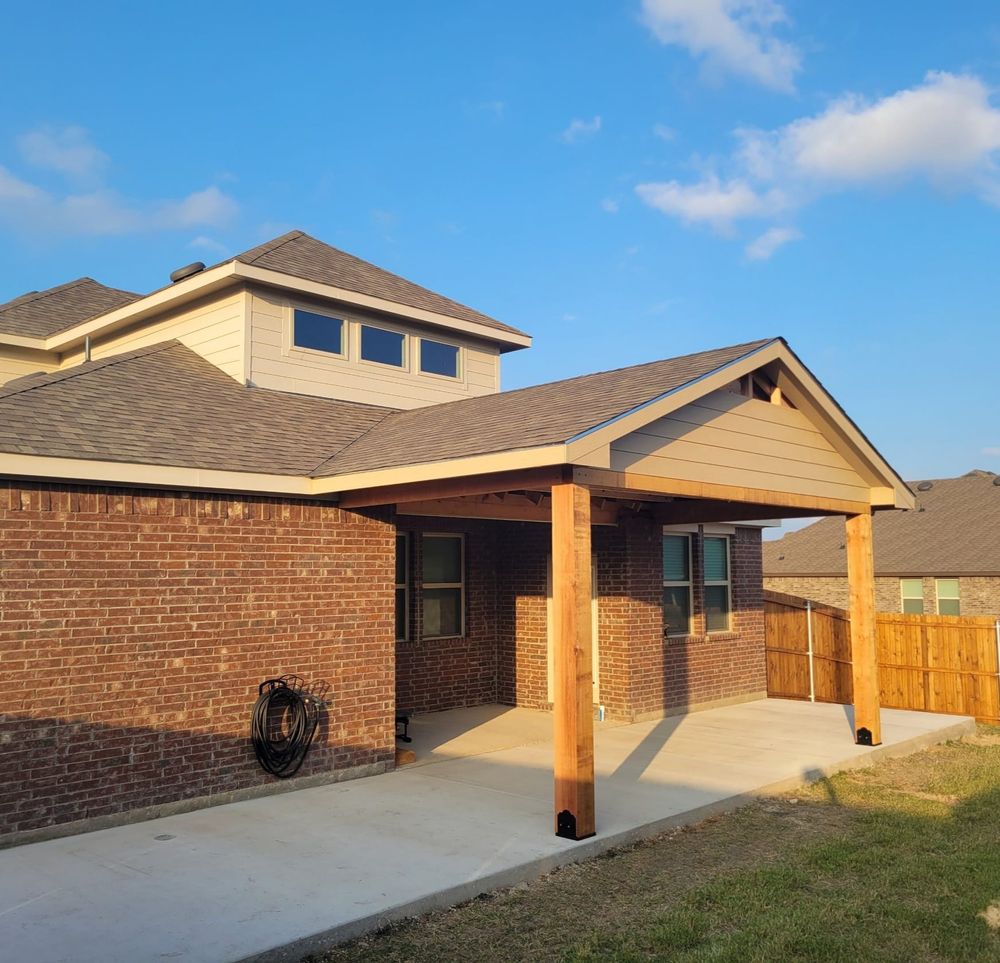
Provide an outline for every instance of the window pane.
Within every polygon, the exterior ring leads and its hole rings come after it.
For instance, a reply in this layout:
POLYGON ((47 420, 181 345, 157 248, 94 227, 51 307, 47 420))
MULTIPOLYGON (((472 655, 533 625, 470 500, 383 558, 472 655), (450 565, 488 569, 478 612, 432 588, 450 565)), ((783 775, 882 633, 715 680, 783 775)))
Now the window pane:
POLYGON ((423 636, 427 637, 461 635, 461 590, 457 588, 449 589, 423 589, 423 636))
POLYGON ((423 583, 458 583, 462 581, 461 557, 461 539, 456 537, 447 537, 425 536, 423 540, 423 583))
POLYGON ((727 539, 718 537, 704 537, 704 577, 706 581, 728 581, 727 539))
POLYGON ((297 346, 339 354, 343 354, 343 323, 341 319, 296 309, 294 313, 293 328, 293 342, 297 346))
POLYGON ((910 614, 923 615, 923 600, 920 598, 904 598, 902 604, 902 612, 905 614, 910 614))
POLYGON ((404 363, 404 347, 405 335, 369 326, 361 326, 361 359, 401 367, 404 363))
POLYGON ((451 377, 458 377, 458 347, 425 339, 421 339, 420 348, 420 368, 421 372, 436 374, 451 377))
POLYGON ((406 572, 407 566, 406 551, 407 539, 405 534, 396 534, 395 580, 397 585, 403 584, 407 582, 407 576, 406 572))
POLYGON ((903 579, 900 581, 901 589, 901 595, 903 599, 916 598, 922 598, 923 592, 921 579, 903 579))
POLYGON ((397 589, 395 593, 395 639, 404 641, 407 637, 407 625, 408 621, 406 607, 406 593, 405 589, 397 589))
POLYGON ((938 614, 943 615, 957 616, 961 614, 960 609, 960 601, 957 599, 938 599, 938 614))
POLYGON ((689 566, 688 535, 664 535, 663 540, 663 581, 689 581, 689 566))
POLYGON ((708 632, 715 632, 728 631, 730 626, 729 619, 728 590, 727 586, 705 586, 705 606, 706 628, 708 632))
POLYGON ((940 599, 958 599, 960 595, 958 579, 939 579, 937 582, 937 594, 940 599))
POLYGON ((663 608, 665 629, 668 635, 687 635, 690 631, 690 589, 686 586, 668 586, 663 588, 663 608))

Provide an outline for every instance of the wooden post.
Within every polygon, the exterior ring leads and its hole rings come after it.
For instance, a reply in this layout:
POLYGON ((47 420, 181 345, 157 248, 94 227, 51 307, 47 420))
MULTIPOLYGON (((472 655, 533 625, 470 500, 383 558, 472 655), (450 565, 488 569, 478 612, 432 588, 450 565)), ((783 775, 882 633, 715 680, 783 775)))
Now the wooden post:
POLYGON ((855 741, 862 745, 878 745, 882 743, 880 717, 872 533, 872 518, 870 512, 846 516, 846 547, 849 590, 850 627, 852 661, 855 741))
POLYGON ((569 481, 552 485, 552 592, 554 731, 554 790, 556 835, 578 841, 595 834, 594 746, 593 719, 591 583, 591 505, 589 489, 569 481))

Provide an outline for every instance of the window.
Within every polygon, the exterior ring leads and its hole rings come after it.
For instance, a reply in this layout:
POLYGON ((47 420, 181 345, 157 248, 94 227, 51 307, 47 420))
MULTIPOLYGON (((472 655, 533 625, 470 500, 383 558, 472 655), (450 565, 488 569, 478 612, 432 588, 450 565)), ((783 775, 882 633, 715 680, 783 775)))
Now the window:
POLYGON ((905 614, 923 614, 923 594, 922 579, 918 578, 900 579, 901 611, 905 614))
POLYGON ((729 572, 729 541, 727 537, 706 536, 703 541, 704 549, 704 582, 706 631, 710 633, 729 631, 731 606, 729 572))
POLYGON ((298 309, 293 310, 293 346, 317 350, 338 355, 344 355, 344 323, 342 319, 298 309))
POLYGON ((464 635, 464 537, 460 535, 425 534, 423 538, 423 579, 422 583, 423 621, 422 635, 425 639, 464 635))
POLYGON ((399 367, 403 367, 405 363, 405 335, 400 333, 362 324, 361 331, 360 355, 363 360, 399 367))
POLYGON ((690 626, 692 606, 690 551, 690 536, 681 534, 665 534, 663 538, 662 554, 663 558, 663 607, 665 632, 669 636, 680 636, 690 634, 690 626))
POLYGON ((422 338, 420 338, 420 355, 419 364, 421 372, 454 378, 459 378, 459 350, 457 346, 422 338))
POLYGON ((397 641, 406 641, 409 637, 409 616, 408 545, 408 536, 404 533, 397 533, 396 538, 395 579, 395 637, 397 641))
POLYGON ((960 615, 960 584, 957 578, 936 580, 937 614, 955 616, 960 615))

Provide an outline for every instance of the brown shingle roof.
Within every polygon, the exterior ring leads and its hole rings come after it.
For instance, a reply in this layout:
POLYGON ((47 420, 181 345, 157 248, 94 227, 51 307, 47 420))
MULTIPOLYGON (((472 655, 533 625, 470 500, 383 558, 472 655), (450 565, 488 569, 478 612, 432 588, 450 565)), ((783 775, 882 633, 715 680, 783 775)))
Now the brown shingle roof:
POLYGON ((770 344, 772 340, 762 340, 516 390, 392 414, 317 470, 318 477, 563 443, 584 432, 770 344))
POLYGON ((28 337, 45 338, 84 321, 108 312, 139 299, 140 295, 106 286, 89 278, 82 278, 39 292, 31 292, 0 305, 0 332, 28 337))
POLYGON ((27 376, 0 388, 0 451, 43 456, 307 476, 319 464, 386 416, 392 409, 242 386, 176 340, 125 354, 82 364, 58 373, 27 376))
MULTIPOLYGON (((920 491, 921 482, 908 483, 917 500, 917 509, 904 512, 879 512, 874 515, 873 534, 876 574, 893 576, 924 575, 1000 574, 1000 486, 992 484, 995 477, 991 472, 974 471, 960 477, 934 480, 928 490, 920 491)), ((766 576, 813 575, 846 575, 846 554, 844 548, 844 523, 841 517, 828 517, 775 541, 764 543, 764 571, 766 576)))
POLYGON ((451 318, 473 322, 496 330, 519 335, 523 332, 327 244, 300 231, 292 231, 236 256, 235 261, 273 270, 308 280, 340 287, 354 292, 441 314, 451 318))

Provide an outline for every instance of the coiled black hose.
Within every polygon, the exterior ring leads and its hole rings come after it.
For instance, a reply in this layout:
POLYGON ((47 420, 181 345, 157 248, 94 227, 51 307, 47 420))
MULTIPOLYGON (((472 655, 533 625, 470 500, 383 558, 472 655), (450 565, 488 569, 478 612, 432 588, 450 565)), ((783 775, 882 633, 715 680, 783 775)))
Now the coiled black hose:
POLYGON ((251 739, 257 759, 264 770, 278 778, 287 778, 295 774, 302 764, 315 735, 323 701, 291 685, 286 677, 265 680, 259 687, 259 697, 252 711, 251 726, 251 739))

